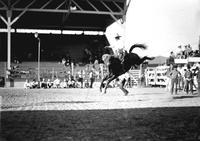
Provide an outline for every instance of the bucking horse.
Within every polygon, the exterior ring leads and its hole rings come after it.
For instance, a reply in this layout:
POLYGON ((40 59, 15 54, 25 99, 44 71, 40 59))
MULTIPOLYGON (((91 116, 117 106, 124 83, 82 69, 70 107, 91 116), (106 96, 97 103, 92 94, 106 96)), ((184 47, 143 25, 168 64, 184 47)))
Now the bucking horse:
MULTIPOLYGON (((149 57, 145 56, 143 57, 139 57, 136 53, 132 53, 132 51, 134 48, 147 49, 147 46, 143 44, 135 44, 130 47, 129 52, 124 52, 122 59, 119 59, 121 58, 114 56, 116 55, 106 54, 102 55, 102 59, 104 63, 108 68, 108 74, 104 76, 104 77, 101 82, 100 87, 100 92, 102 92, 102 88, 104 87, 104 92, 102 93, 106 93, 107 88, 110 82, 122 75, 129 71, 130 70, 132 66, 136 68, 138 66, 144 62, 146 60, 152 60, 156 57, 149 57), (105 80, 106 82, 104 86, 104 84, 105 80)), ((123 80, 122 82, 121 80, 120 89, 125 93, 123 94, 128 95, 128 91, 124 88, 125 80, 123 80)))

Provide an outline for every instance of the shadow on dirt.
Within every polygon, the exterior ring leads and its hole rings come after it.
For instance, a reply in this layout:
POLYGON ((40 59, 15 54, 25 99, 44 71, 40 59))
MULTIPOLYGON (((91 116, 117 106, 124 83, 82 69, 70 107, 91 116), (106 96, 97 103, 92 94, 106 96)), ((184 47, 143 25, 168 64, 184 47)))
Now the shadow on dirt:
POLYGON ((198 95, 176 95, 178 96, 173 96, 173 99, 180 99, 191 98, 195 98, 200 96, 198 95))
POLYGON ((1 111, 1 139, 7 141, 64 141, 62 140, 70 141, 74 140, 79 141, 87 140, 88 141, 118 141, 116 140, 122 141, 126 140, 131 141, 145 140, 152 141, 163 141, 182 140, 180 141, 197 140, 200 136, 200 107, 173 107, 169 108, 146 108, 126 109, 104 110, 71 110, 27 111, 1 111))
POLYGON ((45 103, 54 104, 55 102, 55 104, 59 103, 57 104, 61 103, 62 105, 62 103, 65 104, 69 103, 70 104, 78 104, 91 103, 95 103, 98 101, 52 101, 48 102, 43 102, 45 103))

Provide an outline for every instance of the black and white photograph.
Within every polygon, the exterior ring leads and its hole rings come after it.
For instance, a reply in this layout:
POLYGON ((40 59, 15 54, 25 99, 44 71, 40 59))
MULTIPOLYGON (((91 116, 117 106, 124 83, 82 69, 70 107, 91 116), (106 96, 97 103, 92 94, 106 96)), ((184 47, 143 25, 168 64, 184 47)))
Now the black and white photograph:
POLYGON ((0 0, 0 141, 200 141, 200 0, 0 0))

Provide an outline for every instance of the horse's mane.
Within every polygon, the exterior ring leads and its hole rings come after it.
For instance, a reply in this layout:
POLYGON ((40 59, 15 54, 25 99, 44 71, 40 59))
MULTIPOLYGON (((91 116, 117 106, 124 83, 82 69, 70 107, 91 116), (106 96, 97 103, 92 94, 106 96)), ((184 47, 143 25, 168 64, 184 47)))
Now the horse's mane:
POLYGON ((134 44, 134 46, 133 44, 129 50, 129 53, 131 53, 133 49, 137 47, 137 48, 146 49, 147 49, 147 46, 144 44, 134 44))

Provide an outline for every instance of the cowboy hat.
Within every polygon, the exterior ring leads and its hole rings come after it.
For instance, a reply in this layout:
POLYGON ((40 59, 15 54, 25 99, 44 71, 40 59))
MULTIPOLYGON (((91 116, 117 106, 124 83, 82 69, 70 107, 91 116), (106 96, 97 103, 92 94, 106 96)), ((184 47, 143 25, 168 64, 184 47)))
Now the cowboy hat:
POLYGON ((119 40, 121 36, 118 34, 115 36, 116 41, 117 40, 119 40))

